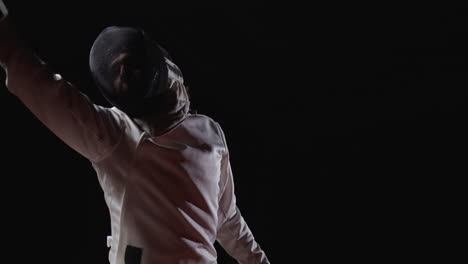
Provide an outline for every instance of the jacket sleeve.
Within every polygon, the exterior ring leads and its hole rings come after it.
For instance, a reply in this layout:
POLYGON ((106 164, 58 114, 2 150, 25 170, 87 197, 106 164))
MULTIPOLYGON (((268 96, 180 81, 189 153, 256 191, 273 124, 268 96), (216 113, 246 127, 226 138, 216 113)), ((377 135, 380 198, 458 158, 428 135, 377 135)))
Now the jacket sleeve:
POLYGON ((6 72, 7 80, 6 84, 10 92, 17 96, 22 102, 38 119, 64 142, 82 155, 94 162, 98 161, 111 151, 120 138, 123 131, 116 115, 109 109, 95 105, 75 87, 61 78, 61 76, 50 71, 47 66, 36 57, 17 36, 7 17, 0 21, 0 63, 6 72))
POLYGON ((263 251, 255 240, 253 235, 246 222, 242 216, 239 209, 236 205, 236 198, 234 190, 234 181, 229 159, 229 155, 227 151, 222 160, 221 169, 221 182, 224 182, 219 203, 219 207, 220 213, 217 236, 217 240, 227 253, 236 259, 240 264, 268 264, 270 263, 263 251))

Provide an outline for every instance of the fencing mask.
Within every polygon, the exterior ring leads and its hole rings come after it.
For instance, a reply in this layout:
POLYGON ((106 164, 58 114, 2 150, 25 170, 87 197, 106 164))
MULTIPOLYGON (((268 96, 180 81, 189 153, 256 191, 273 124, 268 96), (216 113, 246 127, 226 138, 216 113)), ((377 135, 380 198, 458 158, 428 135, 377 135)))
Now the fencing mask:
MULTIPOLYGON (((90 51, 89 63, 92 77, 103 95, 110 103, 132 117, 136 118, 173 111, 178 103, 180 91, 174 91, 174 81, 170 81, 173 76, 169 54, 146 34, 143 30, 131 27, 121 27, 113 26, 103 30, 96 39, 90 51)), ((179 84, 179 89, 184 89, 183 84, 179 84)))

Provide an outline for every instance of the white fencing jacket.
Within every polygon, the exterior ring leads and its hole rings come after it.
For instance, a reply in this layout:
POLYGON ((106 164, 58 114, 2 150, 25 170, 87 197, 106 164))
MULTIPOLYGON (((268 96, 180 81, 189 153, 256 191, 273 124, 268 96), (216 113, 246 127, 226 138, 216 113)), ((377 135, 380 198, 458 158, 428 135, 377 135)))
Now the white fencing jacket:
MULTIPOLYGON (((203 115, 189 115, 173 129, 156 137, 153 130, 157 125, 148 120, 135 120, 116 108, 106 108, 94 104, 74 86, 53 73, 22 44, 8 25, 8 18, 0 22, 0 62, 7 72, 7 85, 9 90, 21 100, 40 121, 69 146, 91 161, 100 182, 110 214, 112 235, 108 242, 110 247, 109 260, 111 264, 200 263, 216 263, 217 255, 213 243, 217 240, 229 254, 241 263, 269 263, 265 254, 256 242, 249 228, 237 208, 228 151, 223 133, 218 123, 203 115)), ((180 104, 188 100, 181 75, 175 65, 171 65, 170 86, 178 96, 180 104)))

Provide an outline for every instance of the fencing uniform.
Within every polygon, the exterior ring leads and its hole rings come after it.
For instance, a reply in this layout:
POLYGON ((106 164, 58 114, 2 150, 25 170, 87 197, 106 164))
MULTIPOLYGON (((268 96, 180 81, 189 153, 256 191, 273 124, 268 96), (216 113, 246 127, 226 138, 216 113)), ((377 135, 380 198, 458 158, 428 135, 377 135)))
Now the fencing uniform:
POLYGON ((201 263, 216 263, 217 254, 213 244, 217 239, 228 253, 241 263, 269 263, 265 254, 256 241, 236 206, 233 179, 229 162, 229 154, 223 132, 218 123, 203 115, 189 114, 189 101, 179 68, 167 58, 163 60, 167 71, 167 95, 173 103, 164 116, 160 113, 136 118, 130 116, 117 107, 107 108, 93 104, 88 97, 59 75, 52 72, 19 41, 6 18, 0 22, 0 61, 7 73, 7 86, 39 120, 64 142, 89 160, 96 171, 110 214, 112 235, 108 238, 110 264, 201 263))

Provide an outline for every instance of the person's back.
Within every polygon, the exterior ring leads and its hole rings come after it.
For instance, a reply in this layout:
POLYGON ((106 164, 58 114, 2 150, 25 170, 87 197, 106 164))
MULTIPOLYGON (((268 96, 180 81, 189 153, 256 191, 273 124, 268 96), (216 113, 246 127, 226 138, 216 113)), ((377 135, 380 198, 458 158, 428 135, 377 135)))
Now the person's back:
POLYGON ((115 48, 115 53, 103 55, 100 49, 109 52, 107 45, 116 44, 107 37, 105 45, 94 45, 90 57, 92 74, 105 97, 115 106, 110 108, 95 105, 72 85, 53 73, 30 52, 17 38, 8 23, 8 19, 0 20, 0 62, 7 71, 8 87, 31 111, 42 122, 64 142, 88 159, 96 170, 110 212, 112 236, 107 240, 110 247, 109 259, 111 264, 194 263, 216 263, 216 251, 213 244, 217 239, 227 252, 241 263, 269 263, 264 253, 258 245, 236 206, 233 181, 229 160, 229 155, 223 132, 218 124, 208 117, 189 113, 189 101, 180 70, 167 56, 149 42, 139 29, 109 27, 102 32, 115 34, 127 46, 115 48), (138 52, 138 57, 132 51, 143 44, 145 53, 138 52), (139 68, 139 63, 145 67, 139 68))
MULTIPOLYGON (((217 238, 218 230, 227 221, 224 206, 228 209, 235 204, 231 186, 225 194, 226 185, 233 183, 227 167, 227 151, 220 128, 212 119, 202 115, 190 115, 175 129, 163 135, 155 137, 151 135, 151 130, 140 122, 136 123, 121 112, 126 128, 124 137, 109 156, 94 165, 104 190, 106 190, 106 198, 112 220, 112 237, 110 259, 113 264, 116 259, 125 258, 125 252, 131 251, 134 257, 141 253, 142 263, 211 263, 216 263, 216 253, 213 244, 217 238)), ((255 246, 253 239, 249 238, 242 246, 248 247, 255 246)), ((112 110, 120 112, 117 108, 112 110)))

